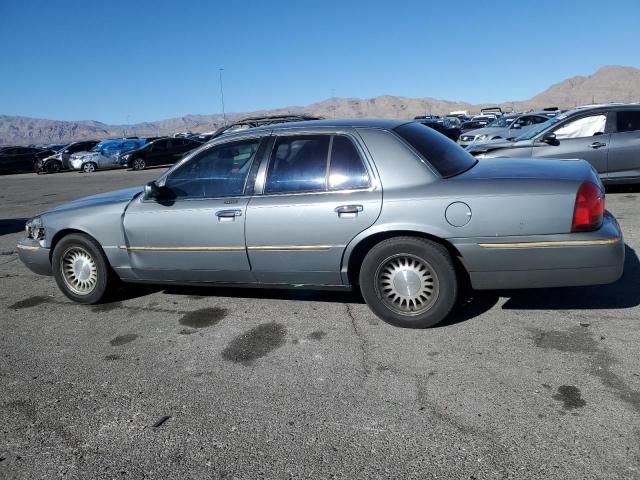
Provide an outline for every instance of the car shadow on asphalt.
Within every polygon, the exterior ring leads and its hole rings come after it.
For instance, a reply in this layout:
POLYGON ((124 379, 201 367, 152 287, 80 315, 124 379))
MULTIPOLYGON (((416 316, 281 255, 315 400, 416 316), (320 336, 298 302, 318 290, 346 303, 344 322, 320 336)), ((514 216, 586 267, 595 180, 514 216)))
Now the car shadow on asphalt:
POLYGON ((623 185, 609 185, 605 187, 606 194, 611 194, 634 193, 640 193, 640 184, 627 184, 623 185))
MULTIPOLYGON (((433 328, 449 327, 473 319, 494 308, 501 298, 508 298, 501 308, 507 310, 558 310, 621 309, 634 307, 640 305, 640 260, 632 248, 625 244, 625 263, 623 276, 612 284, 592 286, 518 290, 476 291, 465 288, 457 304, 447 318, 433 328)), ((189 286, 172 286, 132 284, 123 284, 105 303, 119 302, 149 295, 160 292, 170 295, 177 295, 196 299, 212 297, 247 299, 261 299, 358 304, 365 303, 359 291, 329 291, 294 289, 275 289, 189 286)))
POLYGON ((532 310, 568 310, 579 309, 583 310, 596 309, 622 309, 634 307, 640 305, 640 262, 636 253, 631 247, 625 244, 625 260, 623 276, 617 281, 611 284, 581 287, 573 287, 546 289, 536 289, 516 291, 499 291, 500 296, 509 298, 501 308, 507 310, 527 309, 532 310))
POLYGON ((0 236, 16 233, 25 230, 25 222, 28 220, 25 218, 12 218, 10 219, 0 219, 0 236))

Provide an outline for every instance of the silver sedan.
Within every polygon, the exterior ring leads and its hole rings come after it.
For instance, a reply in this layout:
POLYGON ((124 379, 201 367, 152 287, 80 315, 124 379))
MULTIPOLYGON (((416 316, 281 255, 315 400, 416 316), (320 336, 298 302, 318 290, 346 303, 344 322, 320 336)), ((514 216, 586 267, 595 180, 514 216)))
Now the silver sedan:
POLYGON ((27 223, 27 237, 18 244, 21 260, 36 273, 52 274, 63 293, 79 303, 99 303, 116 281, 153 283, 337 289, 359 289, 370 308, 385 321, 399 326, 425 328, 444 320, 455 304, 461 285, 468 283, 475 289, 526 288, 587 285, 613 282, 622 275, 624 256, 622 232, 613 216, 605 211, 603 187, 594 169, 585 161, 543 161, 500 159, 477 162, 470 154, 440 134, 418 123, 382 120, 324 120, 262 127, 226 135, 197 149, 155 181, 141 187, 84 198, 42 214, 27 223))

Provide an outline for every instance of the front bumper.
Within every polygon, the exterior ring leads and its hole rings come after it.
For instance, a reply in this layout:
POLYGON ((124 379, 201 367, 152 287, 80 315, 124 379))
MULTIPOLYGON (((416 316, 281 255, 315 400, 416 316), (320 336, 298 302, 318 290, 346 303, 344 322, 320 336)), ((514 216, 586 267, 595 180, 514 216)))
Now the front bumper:
POLYGON ((580 286, 614 283, 622 276, 625 256, 625 247, 622 233, 616 219, 607 211, 602 226, 598 231, 557 235, 544 235, 528 237, 513 237, 461 239, 450 239, 461 254, 463 263, 469 274, 473 289, 511 289, 580 286))
POLYGON ((32 271, 37 274, 44 275, 52 275, 52 269, 50 259, 50 249, 43 247, 39 241, 31 239, 25 238, 18 243, 17 248, 20 260, 32 271))

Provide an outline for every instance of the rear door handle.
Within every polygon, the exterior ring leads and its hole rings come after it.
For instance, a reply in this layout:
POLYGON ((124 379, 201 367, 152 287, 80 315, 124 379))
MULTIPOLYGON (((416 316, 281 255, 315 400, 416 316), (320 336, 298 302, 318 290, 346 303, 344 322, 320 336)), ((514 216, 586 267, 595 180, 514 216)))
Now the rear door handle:
POLYGON ((227 210, 220 210, 215 213, 215 214, 218 218, 219 221, 231 221, 235 220, 235 217, 238 217, 242 215, 242 211, 239 209, 229 209, 227 210))
POLYGON ((339 217, 344 218, 351 218, 356 216, 363 211, 363 205, 343 205, 335 208, 335 212, 337 212, 339 217))
POLYGON ((593 142, 590 146, 592 147, 590 148, 596 149, 607 146, 607 144, 602 142, 593 142))

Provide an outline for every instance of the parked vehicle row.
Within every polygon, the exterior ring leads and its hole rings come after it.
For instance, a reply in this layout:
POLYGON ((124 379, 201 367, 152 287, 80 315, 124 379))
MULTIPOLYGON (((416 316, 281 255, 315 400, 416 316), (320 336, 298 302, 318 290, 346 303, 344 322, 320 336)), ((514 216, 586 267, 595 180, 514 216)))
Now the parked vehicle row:
POLYGON ((0 173, 17 173, 21 172, 56 173, 65 170, 76 170, 86 173, 91 173, 97 170, 117 168, 130 168, 134 170, 141 170, 150 166, 166 166, 174 164, 181 159, 183 155, 209 141, 235 131, 268 125, 320 119, 305 115, 279 115, 275 116, 249 117, 226 125, 208 134, 180 133, 170 137, 148 137, 144 138, 132 137, 99 141, 83 141, 66 144, 36 145, 25 147, 0 146, 0 173))

